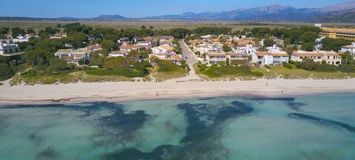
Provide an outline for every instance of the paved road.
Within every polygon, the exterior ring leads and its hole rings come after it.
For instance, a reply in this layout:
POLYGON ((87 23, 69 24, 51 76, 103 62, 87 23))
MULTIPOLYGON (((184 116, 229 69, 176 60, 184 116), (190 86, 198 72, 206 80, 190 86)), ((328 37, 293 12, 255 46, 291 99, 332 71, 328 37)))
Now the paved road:
POLYGON ((193 66, 193 65, 197 63, 198 61, 195 56, 194 54, 186 44, 184 41, 185 40, 180 39, 182 40, 179 40, 179 43, 183 53, 183 56, 187 58, 186 61, 186 62, 188 65, 190 69, 190 71, 188 77, 185 77, 190 80, 200 79, 196 74, 194 69, 193 66))
POLYGON ((23 52, 16 52, 18 53, 4 54, 0 54, 0 56, 8 57, 20 55, 25 53, 23 52))

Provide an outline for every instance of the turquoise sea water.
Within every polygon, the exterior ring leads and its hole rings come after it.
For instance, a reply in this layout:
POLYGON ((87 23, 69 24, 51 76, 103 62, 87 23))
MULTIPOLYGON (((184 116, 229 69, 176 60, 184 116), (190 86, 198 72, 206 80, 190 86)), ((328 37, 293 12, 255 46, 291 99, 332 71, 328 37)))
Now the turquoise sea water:
POLYGON ((118 104, 114 103, 100 102, 69 105, 23 105, 1 106, 0 111, 0 160, 137 160, 260 160, 355 160, 355 94, 333 94, 269 99, 232 97, 200 99, 170 100, 142 101, 122 103, 118 104))

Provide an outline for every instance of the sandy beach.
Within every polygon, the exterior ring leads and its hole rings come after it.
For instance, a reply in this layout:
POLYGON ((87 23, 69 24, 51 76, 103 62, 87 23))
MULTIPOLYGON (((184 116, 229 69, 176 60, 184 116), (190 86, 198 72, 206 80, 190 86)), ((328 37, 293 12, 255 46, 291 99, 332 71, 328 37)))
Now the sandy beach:
POLYGON ((183 81, 171 80, 163 82, 111 82, 89 83, 62 84, 54 85, 22 85, 10 86, 7 82, 0 86, 0 104, 7 104, 30 103, 71 103, 91 101, 114 101, 118 102, 140 100, 167 99, 190 98, 210 97, 221 96, 257 96, 274 97, 298 95, 318 94, 329 93, 355 93, 355 79, 333 80, 291 80, 279 79, 271 80, 261 79, 253 81, 183 81))

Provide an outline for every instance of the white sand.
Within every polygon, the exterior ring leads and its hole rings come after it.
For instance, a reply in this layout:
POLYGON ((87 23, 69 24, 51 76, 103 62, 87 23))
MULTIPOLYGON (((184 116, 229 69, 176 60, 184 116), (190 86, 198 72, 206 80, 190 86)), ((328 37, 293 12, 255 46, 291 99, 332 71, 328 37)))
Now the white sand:
POLYGON ((263 96, 270 97, 327 93, 337 93, 350 92, 355 93, 355 79, 339 80, 294 80, 276 79, 274 80, 240 81, 192 81, 180 82, 176 80, 171 80, 157 83, 153 82, 115 82, 93 83, 60 84, 58 85, 37 85, 33 86, 25 85, 18 85, 12 87, 6 83, 0 87, 0 103, 46 103, 59 100, 74 102, 89 101, 128 101, 135 100, 158 99, 170 99, 185 98, 208 97, 219 96, 246 95, 263 96))

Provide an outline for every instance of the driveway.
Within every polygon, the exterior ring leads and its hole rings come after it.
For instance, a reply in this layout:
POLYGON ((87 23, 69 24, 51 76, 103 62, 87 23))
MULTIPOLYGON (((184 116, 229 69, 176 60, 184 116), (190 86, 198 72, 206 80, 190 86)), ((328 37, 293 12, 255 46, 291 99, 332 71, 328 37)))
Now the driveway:
POLYGON ((183 53, 183 56, 187 58, 186 61, 186 62, 190 69, 189 74, 187 78, 191 80, 200 79, 196 74, 196 73, 193 67, 194 64, 198 63, 198 60, 197 60, 195 55, 194 54, 184 41, 185 40, 181 39, 180 38, 179 43, 183 53))

